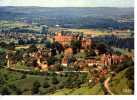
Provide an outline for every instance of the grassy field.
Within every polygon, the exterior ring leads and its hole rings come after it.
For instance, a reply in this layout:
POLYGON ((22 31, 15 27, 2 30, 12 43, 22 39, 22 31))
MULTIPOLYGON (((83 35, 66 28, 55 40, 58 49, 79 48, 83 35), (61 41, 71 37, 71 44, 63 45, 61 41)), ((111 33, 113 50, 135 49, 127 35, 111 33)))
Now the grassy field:
POLYGON ((125 76, 125 74, 128 68, 126 68, 126 69, 120 72, 113 78, 112 79, 111 84, 110 82, 110 87, 112 91, 113 92, 118 95, 122 95, 120 94, 125 95, 131 95, 132 94, 131 91, 128 86, 128 81, 129 81, 125 76))
POLYGON ((61 28, 59 29, 50 27, 49 30, 50 31, 56 32, 57 31, 67 31, 78 32, 82 32, 87 35, 92 35, 90 34, 98 35, 102 35, 111 34, 106 31, 97 29, 77 29, 65 28, 61 28))
MULTIPOLYGON (((52 83, 52 79, 53 75, 34 75, 26 74, 24 78, 22 76, 24 75, 21 73, 8 71, 5 69, 1 68, 0 71, 1 78, 2 76, 6 77, 6 83, 3 85, 14 85, 22 91, 24 95, 30 95, 32 94, 31 90, 35 81, 38 81, 40 84, 41 85, 40 90, 40 94, 45 95, 49 94, 50 95, 104 95, 104 90, 103 92, 102 84, 99 83, 92 87, 90 87, 87 85, 86 85, 87 83, 81 85, 81 87, 77 88, 76 87, 71 89, 72 88, 65 88, 67 87, 60 89, 62 88, 58 88, 60 84, 54 84, 52 83), (51 85, 47 88, 43 88, 43 86, 44 82, 48 82, 48 84, 51 85), (52 91, 54 92, 46 92, 50 90, 51 89, 56 89, 52 91)), ((112 79, 109 85, 112 92, 117 95, 130 95, 132 94, 130 90, 128 82, 130 81, 125 77, 125 73, 127 72, 128 68, 126 68, 120 72, 115 76, 112 79)), ((57 78, 59 82, 65 81, 67 77, 65 76, 56 75, 57 78)), ((0 86, 0 91, 1 89, 4 86, 0 86)), ((12 94, 15 94, 13 91, 12 94)))
POLYGON ((85 87, 77 88, 69 89, 65 88, 65 89, 58 90, 52 95, 103 95, 104 94, 102 89, 100 85, 101 84, 98 84, 93 87, 85 87))
POLYGON ((110 34, 108 32, 99 30, 91 29, 66 29, 66 31, 80 32, 82 32, 87 35, 92 35, 90 34, 99 35, 103 35, 110 34))
POLYGON ((17 22, 11 21, 2 21, 4 20, 0 21, 0 28, 7 28, 7 29, 11 28, 15 28, 28 29, 29 30, 40 31, 40 28, 36 26, 32 25, 22 22, 15 21, 17 22))
POLYGON ((17 45, 15 48, 16 50, 23 49, 28 49, 30 45, 17 45))
POLYGON ((27 78, 15 81, 10 84, 15 84, 15 85, 20 87, 23 92, 24 90, 23 94, 26 95, 24 94, 31 95, 31 89, 33 85, 33 84, 35 81, 39 81, 41 84, 42 85, 44 81, 45 77, 33 75, 27 75, 27 78))
MULTIPOLYGON (((15 50, 26 49, 28 49, 31 45, 32 44, 28 44, 26 45, 16 45, 15 50)), ((37 48, 44 47, 46 46, 43 44, 36 44, 37 48)))
MULTIPOLYGON (((61 85, 64 85, 64 83, 62 84, 62 82, 68 78, 68 76, 64 76, 56 75, 56 76, 51 73, 50 75, 37 75, 25 74, 17 72, 13 72, 2 68, 0 68, 0 79, 2 78, 3 80, 3 77, 5 82, 4 85, 1 85, 0 83, 0 92, 4 86, 8 87, 9 85, 13 85, 20 89, 22 92, 22 94, 27 95, 32 95, 32 89, 34 82, 38 81, 40 84, 39 92, 38 94, 44 95, 48 94, 53 95, 56 90, 61 89, 60 86, 61 85), (59 83, 53 83, 53 77, 56 77, 59 83), (46 81, 49 85, 49 87, 45 88, 43 86, 45 83, 46 81)), ((85 95, 89 93, 87 92, 91 89, 87 87, 85 88, 77 88, 80 89, 76 91, 72 94, 77 94, 77 91, 81 91, 80 94, 84 93, 85 95)), ((10 89, 10 90, 12 94, 16 94, 16 92, 10 89)), ((64 88, 63 86, 62 88, 64 88)))

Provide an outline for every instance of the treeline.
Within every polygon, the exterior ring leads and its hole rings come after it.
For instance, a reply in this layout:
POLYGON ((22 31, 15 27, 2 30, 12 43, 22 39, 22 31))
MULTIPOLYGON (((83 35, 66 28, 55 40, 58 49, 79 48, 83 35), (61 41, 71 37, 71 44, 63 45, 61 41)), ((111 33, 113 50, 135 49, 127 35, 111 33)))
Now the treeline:
POLYGON ((111 46, 113 46, 119 48, 125 48, 134 49, 134 38, 122 38, 112 35, 108 35, 100 37, 96 37, 95 36, 94 41, 101 41, 111 46))
POLYGON ((63 8, 53 8, 35 7, 1 7, 2 10, 0 12, 1 14, 0 19, 3 20, 17 20, 24 21, 30 23, 34 22, 42 24, 46 24, 45 23, 49 26, 54 26, 57 24, 61 25, 62 27, 75 28, 106 28, 111 27, 120 29, 127 28, 134 29, 134 21, 130 22, 122 23, 117 22, 117 19, 130 17, 128 18, 130 21, 130 18, 134 18, 134 8, 120 8, 106 7, 84 8, 77 8, 73 7, 63 8))
POLYGON ((12 32, 19 33, 39 33, 41 32, 37 31, 25 28, 21 28, 15 27, 16 28, 3 29, 1 29, 1 32, 4 33, 12 32))

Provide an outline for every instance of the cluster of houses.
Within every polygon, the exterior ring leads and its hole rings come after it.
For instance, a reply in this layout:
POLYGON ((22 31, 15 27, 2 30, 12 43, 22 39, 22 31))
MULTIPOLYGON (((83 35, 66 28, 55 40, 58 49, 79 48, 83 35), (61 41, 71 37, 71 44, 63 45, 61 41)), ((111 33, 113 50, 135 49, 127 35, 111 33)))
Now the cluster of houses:
MULTIPOLYGON (((89 58, 85 58, 82 62, 82 59, 81 61, 77 61, 77 63, 75 62, 77 64, 82 68, 87 64, 89 66, 97 65, 98 66, 103 66, 101 65, 105 66, 103 65, 107 66, 111 66, 113 64, 117 64, 126 60, 127 57, 123 55, 120 55, 119 57, 119 55, 107 53, 108 54, 104 54, 100 55, 100 59, 98 60, 94 57, 89 58)), ((81 41, 81 46, 82 48, 86 48, 90 46, 92 46, 93 41, 92 40, 92 39, 88 37, 84 37, 80 38, 80 37, 73 35, 75 36, 71 35, 63 35, 59 32, 60 33, 57 33, 55 37, 55 41, 57 41, 61 43, 63 46, 65 43, 69 44, 74 38, 75 40, 78 39, 81 41)), ((66 49, 64 53, 64 58, 62 60, 62 64, 63 66, 67 66, 69 61, 69 56, 67 55, 72 55, 73 51, 74 50, 70 47, 66 49)))
POLYGON ((37 51, 39 52, 33 53, 31 55, 32 59, 35 60, 35 64, 36 63, 34 67, 36 68, 34 69, 36 69, 40 68, 42 72, 43 71, 48 71, 48 65, 46 57, 44 60, 44 58, 41 51, 37 51))
MULTIPOLYGON (((127 60, 127 56, 121 55, 111 54, 113 55, 107 54, 103 54, 99 56, 101 57, 98 59, 95 58, 97 57, 89 57, 81 60, 77 59, 77 64, 76 62, 74 62, 82 68, 86 66, 85 65, 89 66, 93 66, 94 65, 98 66, 98 68, 101 66, 111 66, 113 64, 118 64, 127 60)), ((62 59, 62 65, 63 65, 67 66, 68 62, 68 61, 67 57, 64 57, 63 61, 62 59)))
MULTIPOLYGON (((69 46, 64 49, 63 59, 62 57, 60 64, 65 67, 69 66, 70 63, 73 63, 73 66, 78 65, 80 69, 83 69, 88 66, 93 66, 95 65, 98 69, 102 69, 103 67, 101 66, 111 66, 113 64, 117 64, 126 60, 127 60, 127 57, 123 55, 119 55, 121 56, 114 54, 107 53, 105 54, 99 55, 99 59, 98 59, 95 57, 90 57, 82 59, 76 58, 76 60, 74 62, 70 61, 69 56, 70 58, 73 54, 73 50, 71 46, 69 46)), ((74 35, 70 34, 72 35, 69 34, 65 35, 60 32, 57 32, 55 36, 54 36, 51 38, 55 39, 53 40, 58 42, 64 46, 67 44, 71 45, 70 44, 72 40, 80 40, 81 44, 81 48, 90 48, 88 47, 92 46, 93 41, 92 40, 89 36, 83 36, 72 34, 74 35)), ((40 49, 36 52, 31 53, 30 56, 32 59, 36 61, 36 66, 34 67, 39 68, 43 71, 48 71, 48 70, 50 66, 48 64, 47 59, 43 56, 45 55, 43 50, 39 48, 40 49)), ((51 56, 50 52, 48 52, 47 57, 51 56)), ((106 71, 102 70, 102 73, 106 73, 106 71)), ((9 65, 9 59, 8 61, 8 67, 9 65)), ((53 64, 52 66, 54 66, 53 64)), ((7 58, 8 60, 8 57, 7 58)))

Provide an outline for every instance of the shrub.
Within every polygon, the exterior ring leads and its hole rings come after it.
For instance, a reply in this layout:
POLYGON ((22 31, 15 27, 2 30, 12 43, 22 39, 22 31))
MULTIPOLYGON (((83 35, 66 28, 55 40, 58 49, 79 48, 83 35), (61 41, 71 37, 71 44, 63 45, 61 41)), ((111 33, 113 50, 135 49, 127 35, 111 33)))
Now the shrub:
POLYGON ((2 88, 1 93, 3 95, 10 95, 11 93, 8 87, 7 88, 6 86, 2 88))
POLYGON ((56 77, 52 77, 51 81, 53 85, 54 84, 58 84, 59 82, 57 78, 56 77))
POLYGON ((65 87, 64 86, 63 82, 59 83, 56 87, 57 89, 61 89, 65 87))
POLYGON ((32 94, 38 94, 39 93, 39 89, 41 85, 40 84, 38 81, 35 81, 33 84, 32 90, 32 94))
POLYGON ((50 86, 48 82, 46 80, 43 84, 43 88, 48 88, 50 86))
POLYGON ((21 79, 25 79, 27 77, 26 74, 22 74, 21 79))
POLYGON ((17 88, 16 89, 16 93, 17 95, 21 95, 22 93, 21 89, 17 88))
POLYGON ((47 91, 49 92, 47 93, 55 93, 53 92, 57 89, 56 88, 55 86, 50 86, 52 87, 49 87, 47 91))

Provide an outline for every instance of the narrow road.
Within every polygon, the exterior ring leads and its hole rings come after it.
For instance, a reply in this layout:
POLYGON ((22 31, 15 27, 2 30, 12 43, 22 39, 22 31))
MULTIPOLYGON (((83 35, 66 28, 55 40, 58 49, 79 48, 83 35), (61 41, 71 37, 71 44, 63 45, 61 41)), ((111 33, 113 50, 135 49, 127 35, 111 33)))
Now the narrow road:
MULTIPOLYGON (((29 69, 16 69, 16 68, 12 68, 12 67, 2 67, 13 71, 18 71, 18 72, 32 72, 32 70, 29 70, 29 69)), ((61 73, 88 73, 88 71, 54 71, 54 73, 56 73, 56 74, 61 74, 61 73)), ((44 72, 40 72, 40 73, 44 73, 44 72)), ((47 72, 48 72, 48 71, 47 72)), ((46 73, 46 72, 45 73, 46 73)))
MULTIPOLYGON (((114 95, 114 93, 110 90, 109 83, 110 79, 111 81, 111 77, 108 77, 104 82, 104 86, 107 91, 110 95, 114 95)), ((65 73, 71 73, 69 72, 76 73, 88 73, 88 71, 55 71, 54 73, 58 74, 65 73)), ((13 71, 26 72, 33 72, 31 70, 21 69, 12 68, 8 67, 4 67, 2 68, 6 68, 13 71)))
POLYGON ((114 94, 110 89, 109 84, 110 79, 111 81, 111 77, 108 77, 104 82, 104 86, 109 94, 111 95, 115 95, 114 94))

